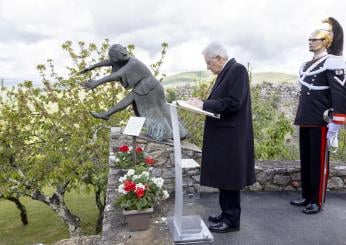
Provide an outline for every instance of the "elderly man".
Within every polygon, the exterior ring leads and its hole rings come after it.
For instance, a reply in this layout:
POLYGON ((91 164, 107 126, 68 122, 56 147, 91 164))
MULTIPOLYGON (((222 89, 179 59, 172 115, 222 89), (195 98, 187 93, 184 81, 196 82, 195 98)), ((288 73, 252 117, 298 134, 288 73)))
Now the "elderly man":
POLYGON ((240 197, 240 190, 247 186, 255 183, 253 130, 251 104, 249 85, 249 79, 247 69, 242 65, 236 62, 235 58, 228 60, 227 50, 221 45, 217 43, 212 43, 202 51, 208 69, 218 76, 207 100, 190 99, 189 103, 210 112, 221 114, 221 119, 216 119, 208 116, 205 121, 202 155, 201 176, 200 181, 201 185, 217 188, 220 190, 219 199, 221 214, 213 216, 209 216, 208 221, 215 223, 209 227, 210 231, 222 233, 240 230, 240 216, 241 212, 240 197))

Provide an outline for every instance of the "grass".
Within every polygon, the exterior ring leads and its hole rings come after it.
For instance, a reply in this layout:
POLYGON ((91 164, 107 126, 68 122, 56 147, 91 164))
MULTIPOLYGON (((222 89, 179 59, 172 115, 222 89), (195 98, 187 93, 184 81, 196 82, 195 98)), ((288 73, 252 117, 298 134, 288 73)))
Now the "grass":
MULTIPOLYGON (((56 241, 69 238, 69 235, 67 227, 59 217, 47 206, 39 201, 35 201, 29 198, 21 198, 21 202, 26 206, 29 221, 29 225, 22 225, 19 214, 19 212, 14 203, 6 200, 0 200, 0 245, 25 245, 41 243, 50 244, 56 241)), ((94 194, 90 193, 71 191, 65 195, 66 199, 66 203, 71 210, 72 213, 78 215, 81 219, 81 227, 85 235, 95 234, 95 227, 98 214, 98 211, 95 203, 94 194)))

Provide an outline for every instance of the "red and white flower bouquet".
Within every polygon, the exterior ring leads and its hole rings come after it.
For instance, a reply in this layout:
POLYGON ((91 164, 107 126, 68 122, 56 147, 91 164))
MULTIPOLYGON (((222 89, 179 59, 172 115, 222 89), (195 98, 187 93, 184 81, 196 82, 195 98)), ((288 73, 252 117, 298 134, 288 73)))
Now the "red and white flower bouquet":
POLYGON ((140 165, 145 167, 148 165, 153 165, 155 161, 151 156, 145 153, 143 148, 141 147, 136 147, 134 150, 131 146, 125 145, 123 145, 119 147, 118 148, 114 147, 113 152, 115 156, 115 163, 116 167, 124 169, 134 168, 136 166, 140 165), (133 152, 136 156, 136 164, 134 163, 133 156, 133 152))
POLYGON ((168 192, 164 190, 163 186, 164 180, 160 178, 151 177, 149 171, 137 171, 133 169, 129 169, 127 173, 123 176, 119 178, 119 183, 118 190, 119 196, 115 201, 115 205, 126 210, 141 210, 154 207, 156 203, 157 204, 162 200, 167 199, 169 196, 168 192))

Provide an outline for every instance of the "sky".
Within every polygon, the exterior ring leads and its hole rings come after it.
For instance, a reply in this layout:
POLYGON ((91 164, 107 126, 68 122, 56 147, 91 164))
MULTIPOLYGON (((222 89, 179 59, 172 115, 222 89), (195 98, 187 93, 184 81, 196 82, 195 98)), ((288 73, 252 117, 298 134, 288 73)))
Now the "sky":
POLYGON ((118 43, 123 45, 134 44, 136 57, 149 66, 160 58, 161 43, 167 42, 169 46, 161 71, 169 75, 190 71, 206 70, 201 50, 211 42, 218 41, 226 46, 229 56, 244 64, 250 63, 254 72, 282 72, 296 74, 302 62, 311 58, 307 40, 312 31, 320 27, 322 19, 331 16, 335 18, 346 28, 346 1, 342 0, 262 0, 258 1, 252 0, 126 0, 0 0, 0 78, 5 79, 5 85, 13 82, 27 80, 40 81, 36 66, 45 63, 47 59, 53 59, 57 71, 62 73, 66 72, 65 66, 71 61, 61 47, 62 43, 69 40, 76 44, 80 41, 91 42, 101 44, 105 39, 109 39, 111 44, 118 43))

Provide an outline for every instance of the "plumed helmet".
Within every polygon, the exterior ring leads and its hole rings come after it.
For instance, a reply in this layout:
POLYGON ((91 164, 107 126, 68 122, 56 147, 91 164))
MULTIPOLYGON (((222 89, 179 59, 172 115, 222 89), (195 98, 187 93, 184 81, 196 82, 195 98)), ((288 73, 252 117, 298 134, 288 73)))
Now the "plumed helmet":
POLYGON ((328 24, 324 24, 324 25, 320 27, 320 28, 316 30, 311 34, 310 39, 318 39, 322 40, 321 47, 323 47, 327 49, 329 48, 332 42, 333 38, 333 34, 331 30, 331 26, 328 24))
POLYGON ((313 39, 320 39, 324 42, 322 42, 322 46, 326 48, 329 54, 338 55, 342 55, 343 49, 343 30, 340 24, 334 18, 330 17, 328 17, 328 18, 322 21, 323 25, 312 33, 310 38, 313 39))
POLYGON ((117 62, 121 62, 126 61, 130 58, 126 48, 119 44, 115 44, 111 46, 108 52, 109 57, 112 61, 117 62))
POLYGON ((327 50, 329 54, 338 55, 342 55, 343 51, 343 29, 341 25, 339 24, 337 20, 331 17, 330 17, 323 21, 324 23, 328 23, 331 28, 330 30, 332 34, 332 40, 331 44, 327 47, 327 50))

